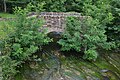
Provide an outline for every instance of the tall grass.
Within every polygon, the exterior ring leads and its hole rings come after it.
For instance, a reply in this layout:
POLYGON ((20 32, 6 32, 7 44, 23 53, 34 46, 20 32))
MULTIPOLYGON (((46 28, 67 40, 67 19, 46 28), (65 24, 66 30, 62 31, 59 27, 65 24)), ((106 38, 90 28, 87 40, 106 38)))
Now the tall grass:
POLYGON ((14 18, 17 17, 13 14, 7 13, 0 13, 0 18, 14 18))

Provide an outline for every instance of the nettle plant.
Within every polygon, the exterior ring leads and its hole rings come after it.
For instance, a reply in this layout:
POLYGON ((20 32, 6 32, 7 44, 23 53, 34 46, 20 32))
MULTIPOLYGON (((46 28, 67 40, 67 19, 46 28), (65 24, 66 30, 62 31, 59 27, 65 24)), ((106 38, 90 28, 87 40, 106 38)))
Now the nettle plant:
POLYGON ((101 24, 100 24, 99 20, 95 19, 94 21, 94 19, 90 17, 80 20, 78 18, 72 17, 68 17, 66 20, 66 28, 64 33, 63 34, 63 39, 61 39, 57 42, 61 45, 62 45, 62 46, 61 50, 63 51, 76 50, 78 52, 84 52, 84 54, 83 58, 86 59, 91 60, 96 59, 98 55, 97 50, 98 46, 100 48, 108 49, 111 49, 111 46, 114 46, 110 43, 106 42, 107 40, 107 38, 105 34, 104 35, 105 31, 105 27, 101 24))
POLYGON ((15 76, 13 75, 17 73, 16 68, 23 62, 27 60, 32 60, 30 59, 34 57, 34 53, 38 52, 36 51, 41 51, 43 45, 45 45, 52 41, 47 35, 46 31, 42 26, 44 22, 42 19, 34 17, 29 17, 27 16, 30 11, 30 10, 34 8, 33 7, 31 8, 31 4, 26 7, 28 8, 21 9, 20 7, 16 7, 15 9, 15 13, 17 16, 15 21, 14 22, 14 32, 13 32, 9 34, 8 33, 8 38, 3 40, 5 42, 1 42, 3 43, 2 55, 3 53, 2 58, 2 63, 3 80, 9 80, 11 76, 15 76), (9 64, 7 63, 8 61, 9 63, 9 64))

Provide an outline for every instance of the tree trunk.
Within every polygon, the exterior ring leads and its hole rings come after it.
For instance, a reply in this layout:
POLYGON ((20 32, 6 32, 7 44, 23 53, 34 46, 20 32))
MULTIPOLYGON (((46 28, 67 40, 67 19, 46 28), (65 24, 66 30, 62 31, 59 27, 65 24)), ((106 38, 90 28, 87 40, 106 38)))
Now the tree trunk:
POLYGON ((6 6, 6 1, 5 0, 3 1, 4 5, 4 12, 6 12, 7 11, 6 6))

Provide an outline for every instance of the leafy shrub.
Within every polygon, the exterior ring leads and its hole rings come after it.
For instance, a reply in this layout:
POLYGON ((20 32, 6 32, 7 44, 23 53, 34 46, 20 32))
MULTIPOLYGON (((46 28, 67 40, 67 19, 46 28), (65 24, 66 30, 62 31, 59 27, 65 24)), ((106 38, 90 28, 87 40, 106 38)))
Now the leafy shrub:
POLYGON ((46 44, 51 41, 47 36, 47 33, 46 35, 44 28, 43 31, 39 32, 38 30, 42 29, 43 21, 40 19, 32 17, 33 18, 25 18, 27 17, 27 13, 30 11, 27 11, 27 9, 22 10, 21 8, 14 8, 16 9, 16 13, 19 17, 15 25, 15 30, 16 30, 14 34, 11 35, 8 42, 9 42, 12 54, 11 52, 11 56, 15 58, 16 59, 21 60, 28 59, 29 56, 33 54, 31 53, 35 53, 40 47, 41 49, 41 46, 46 44))
POLYGON ((65 50, 69 51, 67 50, 75 50, 79 52, 82 51, 85 53, 84 56, 84 58, 91 60, 92 59, 96 59, 98 54, 97 54, 96 50, 98 47, 101 48, 107 49, 111 49, 112 45, 113 46, 115 45, 110 43, 105 42, 107 41, 107 36, 103 33, 105 33, 105 27, 101 24, 100 23, 96 18, 96 20, 92 20, 94 19, 90 17, 80 20, 74 17, 68 17, 66 20, 66 28, 64 33, 63 34, 63 38, 65 39, 61 39, 57 42, 61 45, 62 45, 62 46, 61 50, 65 51, 65 50))
POLYGON ((20 7, 16 7, 15 9, 15 13, 17 16, 15 21, 14 22, 14 31, 12 33, 8 34, 8 38, 7 38, 3 40, 3 39, 1 40, 3 45, 2 46, 2 66, 3 64, 2 68, 3 72, 2 70, 4 77, 3 75, 3 80, 9 80, 11 76, 15 76, 13 75, 17 73, 16 68, 23 62, 27 60, 30 60, 34 53, 41 50, 43 45, 45 45, 52 41, 51 40, 48 36, 47 38, 46 30, 42 28, 43 23, 44 23, 42 19, 34 17, 27 17, 27 15, 31 9, 32 9, 30 5, 27 6, 29 7, 22 9, 20 7))

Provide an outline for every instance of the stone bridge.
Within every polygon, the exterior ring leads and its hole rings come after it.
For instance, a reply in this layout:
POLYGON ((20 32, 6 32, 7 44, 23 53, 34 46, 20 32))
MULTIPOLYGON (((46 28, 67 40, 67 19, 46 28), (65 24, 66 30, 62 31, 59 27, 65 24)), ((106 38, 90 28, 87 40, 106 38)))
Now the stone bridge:
MULTIPOLYGON (((43 28, 48 28, 48 32, 46 33, 53 32, 63 32, 65 29, 65 18, 68 17, 77 17, 81 19, 82 19, 86 16, 81 16, 81 14, 80 13, 72 12, 66 12, 68 13, 60 12, 41 12, 40 15, 39 15, 36 17, 40 17, 38 18, 42 17, 45 21, 45 25, 44 23, 43 28)), ((29 14, 29 16, 35 16, 37 15, 35 14, 37 13, 33 13, 29 14)))

